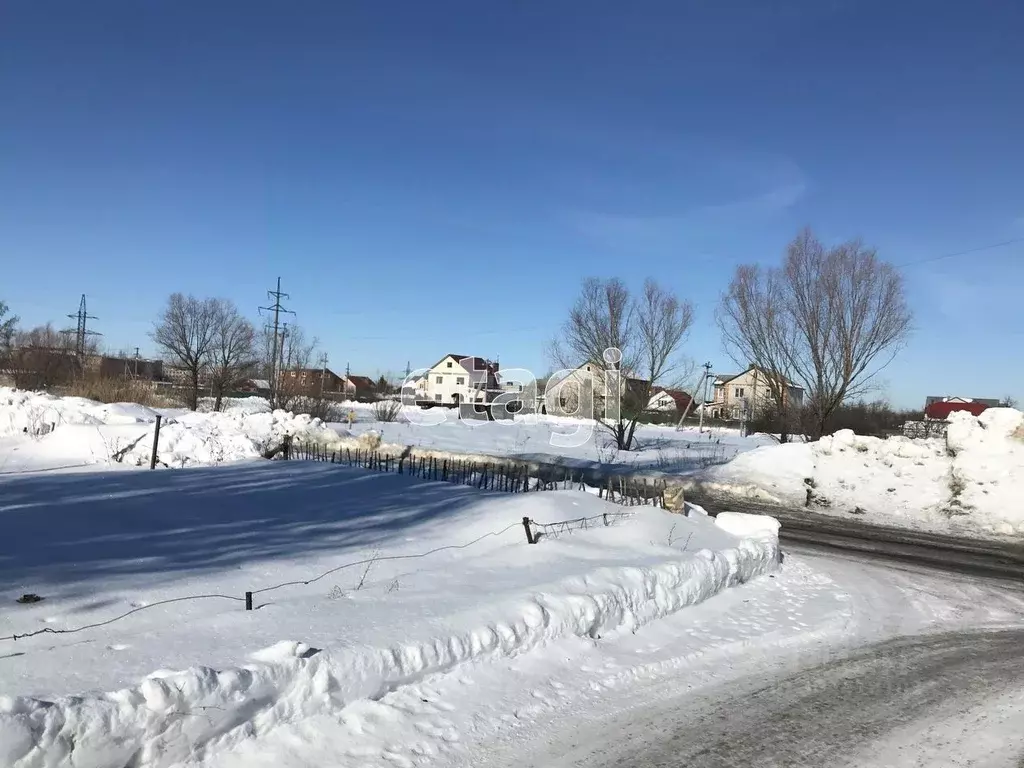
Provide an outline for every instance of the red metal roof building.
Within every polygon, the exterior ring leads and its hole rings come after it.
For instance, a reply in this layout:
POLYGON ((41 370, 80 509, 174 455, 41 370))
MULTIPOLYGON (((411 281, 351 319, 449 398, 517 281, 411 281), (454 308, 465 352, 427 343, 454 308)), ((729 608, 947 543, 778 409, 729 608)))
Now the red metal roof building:
POLYGON ((986 403, 975 401, 939 401, 928 404, 925 409, 925 415, 926 419, 943 421, 948 419, 949 415, 953 412, 966 411, 977 417, 990 406, 986 403))

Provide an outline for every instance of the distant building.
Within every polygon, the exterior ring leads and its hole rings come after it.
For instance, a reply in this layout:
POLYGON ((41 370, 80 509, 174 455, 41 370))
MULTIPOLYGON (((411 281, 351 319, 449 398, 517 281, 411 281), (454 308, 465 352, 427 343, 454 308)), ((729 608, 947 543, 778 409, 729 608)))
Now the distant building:
POLYGON ((425 400, 447 406, 454 406, 463 403, 489 403, 494 395, 502 391, 498 379, 499 364, 481 357, 452 354, 447 354, 431 367, 425 375, 422 389, 416 390, 425 400))
POLYGON ((654 387, 651 397, 647 407, 647 411, 685 413, 693 400, 690 394, 682 390, 654 387))
POLYGON ((981 403, 989 407, 999 407, 1002 401, 997 399, 985 398, 975 398, 956 396, 926 396, 925 408, 934 403, 941 402, 966 403, 981 403))
POLYGON ((928 396, 926 400, 926 405, 924 410, 925 418, 931 420, 943 421, 948 419, 952 412, 968 412, 975 416, 979 415, 990 407, 997 407, 1001 404, 1000 400, 985 398, 967 398, 955 396, 928 396))
POLYGON ((772 374, 752 365, 742 373, 715 376, 713 401, 704 405, 712 418, 739 419, 745 414, 757 413, 775 407, 776 403, 772 391, 771 384, 778 379, 783 387, 784 404, 797 407, 803 405, 804 389, 778 374, 772 374))
POLYGON ((343 381, 343 391, 346 396, 353 399, 361 400, 372 399, 376 397, 377 393, 377 385, 372 379, 366 376, 352 375, 347 375, 343 381))

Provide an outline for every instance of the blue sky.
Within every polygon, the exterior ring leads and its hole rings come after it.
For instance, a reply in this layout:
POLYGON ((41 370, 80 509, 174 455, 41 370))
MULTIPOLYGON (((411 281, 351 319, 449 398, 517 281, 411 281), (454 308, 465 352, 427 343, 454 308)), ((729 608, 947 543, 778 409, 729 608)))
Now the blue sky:
POLYGON ((279 274, 301 325, 321 338, 332 367, 366 373, 429 365, 446 352, 499 356, 503 365, 548 370, 544 350, 586 276, 655 277, 695 302, 698 317, 686 353, 731 370, 714 326, 713 308, 737 263, 778 261, 787 241, 805 224, 829 241, 861 236, 892 263, 903 264, 1018 238, 1012 245, 906 267, 917 330, 911 345, 884 373, 882 393, 898 404, 918 405, 928 393, 1024 398, 1024 102, 1019 95, 1024 72, 1024 7, 1020 3, 834 2, 442 2, 27 2, 6 2, 0 16, 0 294, 27 323, 64 322, 84 291, 108 347, 153 349, 146 334, 169 292, 226 296, 254 315, 279 274))

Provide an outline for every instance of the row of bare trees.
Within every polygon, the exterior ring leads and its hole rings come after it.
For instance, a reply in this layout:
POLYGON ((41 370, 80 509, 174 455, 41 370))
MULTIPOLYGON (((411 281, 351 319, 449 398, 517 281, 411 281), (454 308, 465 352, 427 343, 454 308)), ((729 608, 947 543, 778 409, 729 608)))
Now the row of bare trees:
POLYGON ((258 377, 267 379, 270 385, 272 407, 288 408, 303 394, 300 379, 283 375, 290 370, 308 368, 318 343, 316 339, 309 340, 301 328, 292 326, 275 338, 275 331, 271 328, 258 332, 252 322, 241 314, 234 302, 219 298, 202 298, 174 292, 154 325, 151 338, 167 359, 186 373, 186 404, 193 410, 197 408, 202 381, 208 384, 215 400, 214 409, 219 411, 225 394, 235 389, 245 380, 258 377))
MULTIPOLYGON (((899 271, 857 240, 828 247, 806 229, 789 244, 781 266, 765 267, 755 264, 739 266, 715 313, 728 354, 740 366, 754 365, 765 372, 776 417, 785 442, 792 428, 792 385, 802 386, 807 398, 804 408, 811 418, 799 427, 815 438, 824 434, 839 406, 864 396, 872 387, 875 378, 905 344, 911 332, 912 317, 899 271)), ((586 279, 578 299, 550 351, 555 365, 572 369, 587 361, 600 370, 610 369, 621 378, 621 407, 597 422, 609 431, 620 451, 634 448, 636 426, 656 386, 672 387, 695 383, 681 348, 694 319, 691 303, 648 279, 641 294, 634 296, 620 279, 586 279), (609 360, 603 355, 610 347, 621 351, 621 360, 609 360)))

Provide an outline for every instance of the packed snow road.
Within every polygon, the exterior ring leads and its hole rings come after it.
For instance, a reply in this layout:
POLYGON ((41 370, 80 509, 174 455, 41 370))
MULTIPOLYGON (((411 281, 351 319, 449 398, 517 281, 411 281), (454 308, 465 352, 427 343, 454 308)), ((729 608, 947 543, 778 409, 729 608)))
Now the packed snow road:
POLYGON ((572 638, 549 644, 536 653, 469 664, 343 711, 339 717, 310 717, 199 762, 205 768, 236 768, 426 764, 448 768, 582 766, 835 765, 1016 766, 1024 750, 1019 731, 1008 726, 1024 721, 1024 592, 1018 582, 952 574, 911 564, 883 565, 859 555, 790 550, 781 572, 727 591, 708 601, 630 632, 613 632, 596 639, 572 638))
POLYGON ((579 737, 587 746, 556 765, 656 768, 710 766, 926 766, 991 765, 1018 766, 1024 764, 1024 736, 1018 728, 1024 717, 1024 628, 977 632, 957 632, 896 639, 876 644, 848 656, 781 679, 752 676, 695 698, 690 696, 662 703, 645 712, 632 712, 620 722, 606 724, 579 737))

